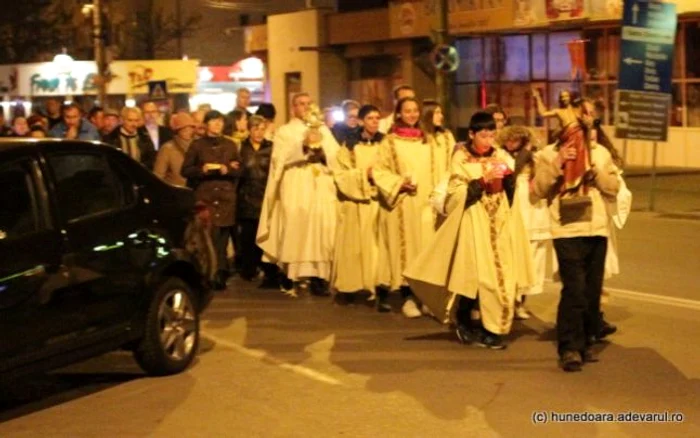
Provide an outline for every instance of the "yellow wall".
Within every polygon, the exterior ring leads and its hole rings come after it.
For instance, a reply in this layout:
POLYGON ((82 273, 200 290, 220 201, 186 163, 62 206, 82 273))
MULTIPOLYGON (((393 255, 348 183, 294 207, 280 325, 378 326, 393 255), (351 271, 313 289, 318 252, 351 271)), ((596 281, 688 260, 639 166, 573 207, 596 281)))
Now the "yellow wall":
POLYGON ((307 10, 300 12, 269 16, 268 21, 269 73, 272 96, 272 102, 278 110, 278 123, 283 123, 287 121, 290 113, 285 83, 285 74, 292 72, 300 72, 302 77, 302 89, 311 95, 312 99, 318 101, 320 94, 319 71, 319 51, 300 51, 299 47, 317 47, 321 45, 319 33, 321 16, 319 10, 307 10))

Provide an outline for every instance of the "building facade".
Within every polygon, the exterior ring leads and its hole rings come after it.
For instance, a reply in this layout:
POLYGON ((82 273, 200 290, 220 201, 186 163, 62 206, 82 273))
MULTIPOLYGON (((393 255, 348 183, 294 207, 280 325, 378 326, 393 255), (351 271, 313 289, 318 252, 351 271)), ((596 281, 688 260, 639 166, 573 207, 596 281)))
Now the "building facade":
MULTIPOLYGON (((459 131, 464 130, 472 113, 488 103, 498 103, 504 108, 513 121, 535 127, 544 143, 557 128, 556 122, 537 118, 531 89, 539 89, 548 107, 556 106, 559 91, 573 89, 594 100, 610 136, 614 139, 614 103, 619 71, 622 0, 573 0, 566 2, 547 0, 450 0, 449 31, 460 57, 460 67, 451 77, 453 83, 452 127, 459 131), (584 39, 586 72, 577 83, 573 83, 571 58, 567 43, 584 39)), ((283 102, 288 91, 283 78, 298 69, 292 58, 304 65, 313 65, 319 82, 310 88, 301 83, 324 106, 336 104, 344 97, 378 105, 390 112, 391 90, 397 84, 406 83, 414 85, 420 98, 435 98, 435 72, 431 63, 432 29, 436 27, 435 0, 392 0, 388 7, 344 13, 324 12, 322 20, 315 19, 306 23, 299 16, 298 27, 317 26, 319 38, 315 43, 319 47, 311 64, 301 61, 307 52, 294 50, 294 42, 271 38, 278 32, 271 26, 276 17, 270 17, 267 25, 247 29, 247 52, 270 58, 272 100, 283 102), (344 62, 344 74, 336 61, 318 64, 322 54, 333 54, 344 62), (322 71, 336 78, 346 77, 345 81, 320 81, 322 71), (285 60, 275 65, 275 56, 285 60)), ((695 147, 700 141, 700 45, 700 2, 693 0, 676 0, 679 19, 674 57, 673 104, 669 116, 669 137, 667 142, 659 143, 658 164, 662 166, 700 167, 700 149, 695 147)), ((651 142, 614 140, 631 165, 650 165, 653 160, 651 142)))

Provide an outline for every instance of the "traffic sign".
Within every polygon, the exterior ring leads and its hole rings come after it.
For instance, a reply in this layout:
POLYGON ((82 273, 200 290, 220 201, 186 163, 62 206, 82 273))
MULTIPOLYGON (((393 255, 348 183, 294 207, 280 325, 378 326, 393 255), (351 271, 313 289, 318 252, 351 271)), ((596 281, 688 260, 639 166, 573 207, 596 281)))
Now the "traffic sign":
POLYGON ((458 70, 460 60, 458 51, 455 47, 448 45, 440 45, 435 48, 432 53, 431 56, 433 64, 437 71, 444 73, 452 73, 458 70))
POLYGON ((657 141, 666 141, 667 137, 674 49, 677 22, 676 5, 655 0, 625 0, 621 41, 619 77, 616 105, 619 112, 616 116, 616 137, 657 141))
POLYGON ((167 83, 164 79, 160 81, 148 81, 149 97, 152 99, 167 99, 168 95, 167 90, 167 83))

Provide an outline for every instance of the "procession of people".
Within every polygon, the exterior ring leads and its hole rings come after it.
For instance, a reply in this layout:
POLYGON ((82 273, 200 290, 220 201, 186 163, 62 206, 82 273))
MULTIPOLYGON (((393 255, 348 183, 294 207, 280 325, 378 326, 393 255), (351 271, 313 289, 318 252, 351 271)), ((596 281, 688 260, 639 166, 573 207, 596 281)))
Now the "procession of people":
POLYGON ((307 92, 293 95, 291 117, 288 123, 275 127, 276 110, 271 103, 261 104, 254 115, 248 112, 251 93, 241 90, 234 110, 228 115, 207 108, 173 113, 167 127, 157 122, 157 106, 151 102, 121 110, 121 123, 106 131, 106 118, 117 114, 111 111, 91 111, 91 122, 78 116, 76 105, 65 106, 51 134, 69 139, 102 135, 104 141, 134 158, 168 183, 192 188, 199 203, 210 210, 212 255, 217 261, 213 281, 215 289, 225 289, 232 275, 293 297, 306 293, 331 297, 340 304, 352 302, 361 292, 381 313, 393 312, 391 293, 401 296, 400 312, 409 319, 427 316, 449 326, 461 343, 497 350, 505 349, 515 319, 528 319, 527 297, 543 293, 548 258, 563 286, 557 316, 558 357, 564 371, 580 371, 585 363, 598 361, 593 345, 617 329, 604 320, 600 305, 604 279, 619 271, 614 230, 625 225, 631 196, 622 179, 622 161, 600 126, 593 103, 567 91, 561 93, 558 109, 546 109, 536 90, 532 92, 540 116, 558 118, 561 130, 552 144, 539 148, 534 134, 525 126, 510 126, 505 111, 493 104, 471 115, 466 138, 456 138, 446 125, 444 110, 435 100, 418 100, 412 87, 403 85, 394 88, 394 107, 384 119, 380 108, 350 100, 342 102, 343 122, 332 123, 307 92))

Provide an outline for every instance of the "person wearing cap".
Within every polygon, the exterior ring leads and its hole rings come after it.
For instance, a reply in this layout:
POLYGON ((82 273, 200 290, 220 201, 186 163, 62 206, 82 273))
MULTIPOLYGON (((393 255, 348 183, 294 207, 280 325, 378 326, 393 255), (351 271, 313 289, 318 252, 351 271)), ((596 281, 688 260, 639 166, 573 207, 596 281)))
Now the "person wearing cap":
POLYGON ((171 128, 175 134, 174 138, 168 142, 164 144, 157 154, 154 170, 155 175, 170 184, 185 187, 188 181, 181 175, 181 171, 185 156, 192 142, 196 124, 193 118, 187 113, 183 112, 178 112, 170 120, 171 128))
POLYGON ((223 135, 225 118, 223 114, 215 110, 207 113, 204 119, 206 130, 205 136, 194 141, 186 152, 180 175, 187 179, 187 185, 195 189, 195 196, 197 200, 205 204, 211 210, 212 238, 216 251, 219 270, 216 275, 215 288, 221 290, 225 289, 227 279, 230 273, 228 269, 227 250, 229 242, 234 236, 238 181, 241 172, 239 152, 234 143, 223 135))
POLYGON ((120 121, 120 115, 118 111, 114 109, 108 108, 103 111, 103 124, 100 133, 103 139, 113 132, 119 125, 120 121))

